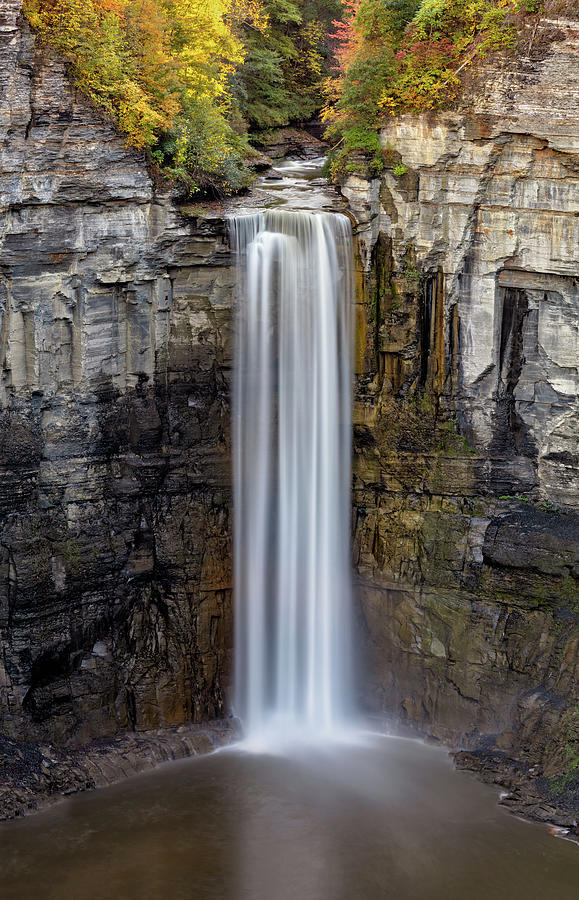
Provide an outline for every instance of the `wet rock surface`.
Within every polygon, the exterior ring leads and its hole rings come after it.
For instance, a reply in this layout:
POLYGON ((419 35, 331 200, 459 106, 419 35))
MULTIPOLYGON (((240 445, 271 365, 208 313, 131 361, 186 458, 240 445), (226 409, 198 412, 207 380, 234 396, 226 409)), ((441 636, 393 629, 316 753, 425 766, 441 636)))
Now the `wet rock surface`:
POLYGON ((474 773, 487 783, 500 785, 508 790, 501 795, 500 803, 516 814, 537 821, 555 825, 564 830, 570 838, 579 841, 579 826, 577 820, 577 810, 579 806, 579 790, 576 784, 569 790, 553 779, 546 778, 539 765, 531 766, 523 761, 513 759, 506 753, 495 750, 486 750, 481 748, 474 751, 459 751, 452 754, 457 768, 474 773))
POLYGON ((577 230, 577 113, 569 89, 579 81, 577 22, 560 22, 557 40, 534 57, 490 69, 462 107, 454 112, 392 119, 381 135, 387 167, 381 178, 348 177, 342 188, 358 221, 360 301, 357 307, 358 325, 354 483, 355 558, 366 645, 370 654, 368 705, 391 713, 469 754, 456 760, 517 791, 518 810, 552 820, 578 818, 576 761, 579 756, 579 491, 579 478, 577 230), (542 776, 530 779, 524 774, 535 765, 542 776))
POLYGON ((101 739, 88 745, 66 750, 51 744, 16 742, 0 736, 0 820, 19 817, 53 804, 64 796, 113 784, 123 779, 152 769, 165 762, 207 754, 234 741, 239 735, 235 720, 229 719, 198 725, 183 725, 173 729, 155 730, 101 739))
POLYGON ((300 128, 287 127, 272 130, 254 139, 256 146, 260 149, 272 160, 278 160, 288 157, 306 160, 320 157, 326 152, 327 146, 317 135, 300 128))

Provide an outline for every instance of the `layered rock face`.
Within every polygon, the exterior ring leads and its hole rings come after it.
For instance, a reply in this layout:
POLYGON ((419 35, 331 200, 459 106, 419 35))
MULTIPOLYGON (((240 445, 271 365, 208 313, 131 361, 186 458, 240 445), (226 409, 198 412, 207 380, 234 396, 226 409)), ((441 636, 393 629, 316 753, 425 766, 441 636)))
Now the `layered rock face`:
POLYGON ((232 262, 222 220, 200 222, 181 213, 162 188, 155 188, 140 155, 127 149, 117 132, 72 89, 62 61, 38 47, 20 14, 19 0, 0 0, 0 180, 1 198, 0 347, 1 356, 0 503, 0 710, 2 731, 10 737, 64 741, 208 718, 222 713, 230 639, 230 567, 229 376, 231 356, 232 262))
MULTIPOLYGON (((395 713, 446 740, 499 753, 519 764, 533 759, 544 778, 567 771, 577 736, 579 653, 578 315, 577 28, 568 22, 543 24, 542 50, 514 66, 488 69, 460 111, 394 120, 381 136, 389 166, 381 179, 350 178, 342 188, 358 223, 360 254, 354 496, 355 553, 369 661, 366 696, 372 708, 395 713)), ((231 641, 230 486, 230 414, 231 318, 234 272, 223 220, 188 216, 150 176, 140 155, 127 150, 117 132, 72 89, 61 60, 38 47, 20 15, 20 0, 0 0, 1 377, 0 384, 0 724, 12 754, 12 738, 65 742, 210 718, 224 712, 231 641)))
POLYGON ((543 774, 566 770, 578 736, 579 616, 579 299, 577 288, 579 245, 579 123, 576 100, 579 83, 579 24, 543 22, 535 38, 541 49, 530 57, 482 72, 461 109, 451 113, 400 117, 383 130, 381 138, 388 165, 382 178, 350 177, 342 187, 358 220, 361 262, 366 289, 358 362, 354 506, 357 562, 365 623, 373 657, 374 705, 395 712, 448 740, 497 747, 512 755, 540 760, 543 774))

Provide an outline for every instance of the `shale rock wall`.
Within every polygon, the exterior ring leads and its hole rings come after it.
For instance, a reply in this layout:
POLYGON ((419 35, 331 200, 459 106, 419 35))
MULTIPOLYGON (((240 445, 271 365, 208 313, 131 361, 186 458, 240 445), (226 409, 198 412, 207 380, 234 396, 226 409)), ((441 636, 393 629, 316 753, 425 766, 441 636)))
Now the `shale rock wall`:
POLYGON ((355 552, 366 634, 372 658, 370 704, 394 713, 451 742, 500 749, 514 759, 534 759, 539 777, 566 771, 576 756, 579 733, 579 297, 577 292, 579 268, 579 22, 543 22, 537 34, 539 49, 528 58, 496 64, 478 77, 461 108, 449 113, 400 117, 383 130, 381 137, 387 166, 382 178, 352 176, 342 185, 358 223, 363 303, 358 307, 359 330, 355 441, 355 552))
POLYGON ((36 43, 20 12, 20 0, 0 0, 0 364, 0 728, 8 737, 76 742, 126 729, 147 729, 210 718, 223 712, 231 637, 229 384, 233 269, 222 219, 201 221, 180 211, 162 186, 156 188, 139 153, 128 151, 116 130, 71 87, 62 61, 36 43))
MULTIPOLYGON (((542 23, 532 56, 488 69, 460 110, 393 121, 381 136, 388 167, 380 179, 352 177, 342 186, 356 220, 360 249, 354 487, 355 558, 369 663, 364 694, 372 709, 394 713, 449 742, 504 755, 506 767, 522 765, 545 783, 567 771, 576 748, 579 668, 579 490, 577 232, 579 221, 577 142, 578 32, 575 22, 542 23)), ((179 206, 166 187, 153 184, 143 160, 71 86, 62 61, 38 45, 20 14, 20 0, 0 0, 0 416, 0 728, 10 749, 13 739, 62 743, 210 718, 225 712, 231 641, 230 484, 230 415, 231 313, 234 273, 222 216, 211 219, 179 206)))

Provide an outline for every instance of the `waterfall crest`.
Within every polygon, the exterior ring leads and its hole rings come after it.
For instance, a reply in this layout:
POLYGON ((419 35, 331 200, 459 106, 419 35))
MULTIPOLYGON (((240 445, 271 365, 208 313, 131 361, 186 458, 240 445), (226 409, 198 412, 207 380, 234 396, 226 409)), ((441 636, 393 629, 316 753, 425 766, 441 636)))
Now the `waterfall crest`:
POLYGON ((235 568, 235 706, 250 742, 329 735, 342 729, 350 714, 352 689, 350 531, 352 246, 350 221, 341 214, 277 210, 241 216, 230 220, 232 241, 238 253, 240 289, 234 398, 235 568))

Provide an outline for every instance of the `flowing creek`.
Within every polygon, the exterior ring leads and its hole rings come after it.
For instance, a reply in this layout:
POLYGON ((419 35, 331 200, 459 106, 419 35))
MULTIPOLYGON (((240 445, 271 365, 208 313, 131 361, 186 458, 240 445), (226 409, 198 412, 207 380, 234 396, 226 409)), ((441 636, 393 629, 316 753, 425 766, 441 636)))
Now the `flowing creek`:
MULTIPOLYGON (((446 752, 406 738, 366 735, 351 741, 296 745, 289 754, 231 748, 200 759, 173 763, 110 788, 65 800, 43 813, 0 826, 0 899, 8 900, 394 900, 575 900, 579 890, 579 855, 573 843, 551 838, 543 826, 519 821, 497 805, 497 791, 454 769, 446 752)), ((337 262, 348 241, 342 216, 328 216, 344 207, 320 177, 320 161, 283 163, 262 180, 254 194, 263 212, 238 210, 237 245, 246 249, 261 235, 252 252, 250 331, 273 312, 264 280, 291 281, 290 331, 280 316, 275 328, 264 328, 261 340, 242 344, 251 357, 254 382, 239 386, 238 404, 248 426, 238 437, 247 490, 254 505, 236 514, 247 533, 237 552, 245 555, 236 579, 246 581, 244 646, 238 665, 238 701, 254 734, 279 714, 285 724, 317 730, 343 719, 349 669, 340 667, 348 653, 337 637, 347 616, 348 586, 336 621, 328 621, 327 605, 349 581, 342 517, 347 523, 347 484, 336 493, 335 483, 348 473, 349 453, 342 423, 349 415, 348 376, 339 359, 349 342, 348 327, 340 318, 349 291, 341 297, 336 279, 345 264, 337 262), (316 318, 311 333, 306 324, 321 279, 331 286, 325 299, 335 314, 334 325, 316 318), (315 356, 321 352, 341 388, 332 397, 306 390, 320 381, 315 356), (296 436, 312 418, 314 407, 327 418, 325 433, 312 431, 301 444, 296 436), (275 603, 275 616, 265 612, 268 573, 279 598, 284 591, 290 605, 275 603), (281 347, 289 366, 263 381, 271 357, 281 347), (305 260, 316 269, 302 284, 288 276, 305 260), (274 424, 287 439, 272 447, 266 434, 274 424), (311 543, 326 535, 328 543, 314 546, 317 558, 303 563, 311 543), (287 337, 292 329, 301 336, 299 360, 287 337), (290 393, 274 402, 275 385, 284 381, 290 393)))

